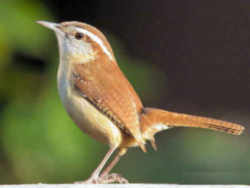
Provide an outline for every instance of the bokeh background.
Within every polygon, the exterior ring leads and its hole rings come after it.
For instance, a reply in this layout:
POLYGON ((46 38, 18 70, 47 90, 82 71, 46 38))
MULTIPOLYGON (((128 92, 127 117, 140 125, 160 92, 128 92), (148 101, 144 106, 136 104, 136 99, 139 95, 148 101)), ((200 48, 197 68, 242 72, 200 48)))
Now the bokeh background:
POLYGON ((149 145, 147 154, 135 148, 130 150, 113 171, 122 174, 132 182, 198 184, 250 184, 250 140, 249 136, 250 112, 250 1, 240 0, 212 0, 198 1, 192 0, 184 1, 162 0, 152 1, 82 0, 74 1, 46 0, 9 0, 0 2, 0 184, 29 183, 66 183, 86 179, 101 160, 108 148, 107 146, 97 142, 81 132, 67 115, 60 101, 56 87, 56 74, 58 63, 58 51, 55 37, 52 32, 35 23, 36 20, 45 20, 58 22, 74 20, 83 21, 96 26, 104 32, 112 45, 120 66, 134 86, 146 106, 152 106, 180 112, 206 116, 239 123, 246 125, 246 130, 242 136, 233 136, 206 130, 182 128, 171 129, 157 135, 158 152, 154 152, 149 145))

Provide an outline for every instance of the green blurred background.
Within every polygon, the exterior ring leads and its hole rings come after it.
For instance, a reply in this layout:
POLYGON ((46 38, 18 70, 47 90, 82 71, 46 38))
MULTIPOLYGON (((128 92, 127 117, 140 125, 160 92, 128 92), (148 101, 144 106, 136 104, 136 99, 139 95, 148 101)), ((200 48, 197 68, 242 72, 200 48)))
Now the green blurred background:
POLYGON ((63 183, 83 180, 87 178, 103 157, 108 147, 90 138, 79 130, 67 115, 59 99, 56 86, 56 74, 58 63, 58 51, 55 37, 52 32, 35 23, 36 20, 61 21, 77 20, 93 24, 104 32, 112 45, 120 66, 134 86, 146 106, 152 106, 185 113, 207 116, 240 123, 247 127, 243 135, 238 137, 199 129, 175 128, 157 135, 158 152, 154 152, 149 145, 146 155, 136 148, 130 149, 128 153, 112 171, 124 175, 130 182, 200 184, 250 184, 250 155, 248 129, 250 121, 250 65, 250 2, 242 0, 177 1, 167 0, 149 1, 85 0, 71 1, 49 0, 9 0, 0 2, 0 184, 29 183, 63 183))

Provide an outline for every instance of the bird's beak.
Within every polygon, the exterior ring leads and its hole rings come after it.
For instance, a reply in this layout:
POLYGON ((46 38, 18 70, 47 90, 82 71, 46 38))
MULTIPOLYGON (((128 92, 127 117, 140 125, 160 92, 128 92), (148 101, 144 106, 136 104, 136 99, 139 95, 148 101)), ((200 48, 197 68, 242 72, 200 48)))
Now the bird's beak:
POLYGON ((50 22, 44 21, 37 21, 37 23, 54 31, 57 33, 63 33, 62 28, 61 30, 61 25, 57 23, 50 22))

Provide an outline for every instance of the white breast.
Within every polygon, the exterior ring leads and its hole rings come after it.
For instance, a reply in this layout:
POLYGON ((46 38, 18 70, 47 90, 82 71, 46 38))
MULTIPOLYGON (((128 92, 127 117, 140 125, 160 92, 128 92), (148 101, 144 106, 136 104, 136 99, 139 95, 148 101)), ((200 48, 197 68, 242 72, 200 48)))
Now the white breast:
POLYGON ((107 143, 114 147, 119 146, 122 140, 122 135, 119 128, 108 118, 104 115, 98 110, 90 103, 84 98, 79 95, 69 83, 70 71, 69 63, 64 60, 60 62, 58 73, 58 86, 60 97, 62 101, 64 106, 72 119, 79 127, 83 131, 95 139, 101 142, 107 143))

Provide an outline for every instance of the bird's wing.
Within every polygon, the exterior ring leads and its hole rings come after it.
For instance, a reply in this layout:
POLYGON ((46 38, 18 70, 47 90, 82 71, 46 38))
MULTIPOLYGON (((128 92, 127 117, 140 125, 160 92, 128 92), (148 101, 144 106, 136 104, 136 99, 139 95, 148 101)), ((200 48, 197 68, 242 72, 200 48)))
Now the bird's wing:
POLYGON ((88 100, 98 109, 107 116, 121 129, 124 134, 128 134, 133 136, 139 144, 143 147, 144 143, 141 132, 139 122, 139 115, 138 115, 142 108, 142 104, 139 98, 131 85, 123 74, 120 70, 116 62, 105 60, 103 61, 105 62, 95 61, 88 63, 80 63, 72 65, 72 82, 73 86, 77 89, 80 94, 88 100))

